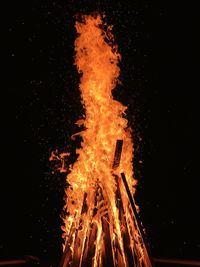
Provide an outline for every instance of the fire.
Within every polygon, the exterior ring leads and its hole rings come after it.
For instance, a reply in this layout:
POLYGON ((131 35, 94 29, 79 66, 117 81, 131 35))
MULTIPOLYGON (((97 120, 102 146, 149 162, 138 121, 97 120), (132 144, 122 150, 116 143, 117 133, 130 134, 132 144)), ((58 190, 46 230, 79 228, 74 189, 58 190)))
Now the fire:
MULTIPOLYGON (((78 159, 70 168, 70 173, 65 177, 69 186, 65 189, 66 199, 64 210, 66 215, 64 219, 63 234, 65 242, 62 266, 120 266, 133 266, 137 260, 139 266, 151 266, 148 261, 141 238, 134 212, 131 208, 129 198, 121 177, 121 173, 126 174, 126 181, 132 197, 134 196, 136 182, 133 169, 133 149, 132 132, 125 117, 126 107, 119 102, 113 99, 112 92, 116 86, 120 72, 119 63, 121 56, 118 52, 117 46, 113 41, 112 26, 107 26, 100 15, 82 16, 82 21, 75 24, 78 35, 75 41, 75 62, 78 71, 81 75, 80 82, 80 92, 85 111, 85 117, 76 123, 86 129, 77 134, 82 137, 81 148, 77 149, 78 159)), ((64 172, 63 157, 70 155, 63 152, 60 157, 62 164, 60 171, 64 172)), ((51 160, 59 157, 52 153, 51 160)))

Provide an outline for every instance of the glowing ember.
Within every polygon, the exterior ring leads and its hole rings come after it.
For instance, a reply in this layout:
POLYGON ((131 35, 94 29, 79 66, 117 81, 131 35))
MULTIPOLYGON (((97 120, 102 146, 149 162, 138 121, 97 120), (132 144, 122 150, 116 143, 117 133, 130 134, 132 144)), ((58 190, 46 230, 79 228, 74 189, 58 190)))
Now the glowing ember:
MULTIPOLYGON (((70 168, 70 172, 66 178, 69 185, 65 190, 66 197, 64 225, 62 228, 64 232, 63 236, 65 241, 63 258, 61 263, 62 267, 72 266, 151 266, 134 211, 130 204, 130 199, 120 174, 124 172, 130 197, 134 195, 136 182, 134 176, 132 160, 133 156, 133 147, 131 130, 127 125, 127 120, 124 116, 126 107, 117 101, 113 99, 112 92, 116 85, 120 70, 118 64, 121 57, 117 50, 117 46, 113 44, 112 27, 104 24, 100 15, 82 17, 82 22, 76 22, 76 28, 78 36, 75 42, 75 63, 80 74, 81 72, 80 89, 83 104, 85 108, 85 117, 76 124, 84 126, 85 130, 79 133, 82 138, 81 149, 77 149, 78 159, 70 168)), ((64 159, 69 153, 63 153, 59 156, 52 152, 51 160, 61 160, 62 165, 60 171, 65 172, 64 159)))

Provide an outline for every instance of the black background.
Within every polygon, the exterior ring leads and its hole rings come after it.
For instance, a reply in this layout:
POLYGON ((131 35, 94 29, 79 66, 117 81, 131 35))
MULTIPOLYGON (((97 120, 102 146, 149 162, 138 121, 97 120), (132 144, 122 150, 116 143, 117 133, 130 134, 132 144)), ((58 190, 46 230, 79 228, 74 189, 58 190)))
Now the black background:
POLYGON ((136 176, 139 180, 136 200, 140 207, 142 221, 145 226, 153 257, 169 257, 191 259, 199 259, 200 251, 199 226, 200 222, 198 217, 199 205, 198 193, 199 165, 198 146, 199 142, 198 127, 198 70, 197 65, 198 7, 191 3, 160 1, 135 1, 128 3, 119 0, 113 1, 37 1, 30 0, 25 3, 21 1, 8 1, 2 5, 2 20, 3 32, 1 36, 3 69, 1 87, 1 142, 1 210, 0 259, 9 259, 26 255, 34 255, 51 262, 59 262, 62 248, 60 213, 63 205, 64 176, 51 174, 51 168, 48 159, 52 149, 75 151, 75 144, 68 138, 78 130, 74 124, 83 112, 78 89, 79 78, 73 63, 73 44, 76 36, 74 26, 76 13, 89 13, 95 10, 106 13, 106 21, 114 26, 113 31, 122 56, 120 78, 122 85, 118 86, 114 94, 116 98, 128 106, 128 119, 134 131, 135 147, 135 156, 134 163, 136 176))

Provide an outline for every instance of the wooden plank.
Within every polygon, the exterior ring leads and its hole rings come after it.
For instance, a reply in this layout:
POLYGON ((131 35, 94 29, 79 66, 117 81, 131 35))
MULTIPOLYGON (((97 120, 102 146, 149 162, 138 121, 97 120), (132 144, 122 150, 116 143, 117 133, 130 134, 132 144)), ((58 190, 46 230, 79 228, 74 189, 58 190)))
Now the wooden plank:
POLYGON ((98 231, 96 223, 93 223, 91 226, 90 230, 90 234, 88 244, 88 248, 86 261, 87 265, 85 266, 92 266, 93 260, 93 258, 95 255, 96 246, 95 243, 97 236, 97 229, 98 231))
POLYGON ((116 145, 115 151, 113 164, 112 168, 115 169, 120 165, 121 154, 122 152, 123 140, 117 140, 116 145))
POLYGON ((147 242, 146 237, 143 230, 140 218, 138 215, 131 193, 129 189, 128 182, 127 184, 126 178, 124 173, 121 173, 121 175, 126 191, 132 208, 138 228, 138 231, 141 236, 142 240, 144 244, 144 248, 145 258, 147 261, 147 266, 149 267, 154 266, 150 251, 149 246, 147 242))
POLYGON ((106 263, 107 265, 105 266, 114 267, 113 257, 112 250, 110 234, 109 224, 106 218, 103 216, 101 220, 102 220, 102 227, 104 234, 105 254, 106 252, 106 263))
POLYGON ((20 259, 18 260, 12 260, 0 261, 0 266, 5 266, 16 265, 23 264, 27 264, 27 260, 20 259))
POLYGON ((63 254, 61 260, 59 267, 68 267, 69 265, 70 260, 71 262, 72 256, 72 251, 70 247, 72 243, 74 230, 75 230, 74 225, 73 223, 70 230, 70 233, 68 239, 66 243, 65 249, 63 254))
POLYGON ((192 266, 200 266, 200 261, 189 260, 175 259, 169 259, 159 258, 155 258, 153 259, 155 263, 162 263, 167 265, 165 266, 174 265, 172 266, 177 265, 182 265, 186 266, 186 265, 191 267, 192 266))
POLYGON ((128 230, 127 226, 127 222, 126 222, 124 209, 122 201, 120 186, 119 182, 119 178, 116 174, 115 177, 115 179, 117 187, 116 195, 116 199, 117 205, 119 212, 119 218, 121 225, 121 230, 123 242, 123 247, 126 258, 126 262, 128 263, 128 266, 134 266, 134 262, 132 252, 130 245, 130 239, 128 230))

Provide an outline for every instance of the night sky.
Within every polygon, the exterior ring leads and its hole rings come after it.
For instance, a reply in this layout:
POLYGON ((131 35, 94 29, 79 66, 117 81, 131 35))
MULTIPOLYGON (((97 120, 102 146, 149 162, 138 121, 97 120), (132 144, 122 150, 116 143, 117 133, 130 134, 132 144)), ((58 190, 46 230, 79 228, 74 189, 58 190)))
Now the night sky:
POLYGON ((33 255, 52 262, 59 262, 62 250, 61 223, 60 215, 63 205, 64 176, 57 173, 53 175, 49 157, 52 150, 62 151, 66 149, 72 152, 72 161, 76 159, 75 150, 77 145, 69 137, 78 130, 75 123, 83 114, 78 87, 79 79, 74 63, 73 45, 76 35, 74 26, 76 13, 88 14, 93 11, 106 12, 106 22, 114 25, 113 32, 122 57, 120 83, 114 93, 115 98, 128 107, 127 117, 134 132, 135 152, 134 164, 136 177, 139 181, 136 199, 141 211, 140 215, 147 233, 153 257, 158 257, 190 259, 200 259, 199 210, 199 135, 197 130, 199 121, 198 110, 199 104, 197 80, 198 72, 196 65, 197 40, 198 32, 197 27, 198 7, 177 1, 151 1, 133 1, 129 4, 122 0, 104 1, 87 0, 43 1, 30 0, 25 3, 21 1, 8 1, 1 6, 3 32, 1 36, 3 69, 1 87, 1 157, 1 194, 0 259, 9 259, 26 255, 33 255))

